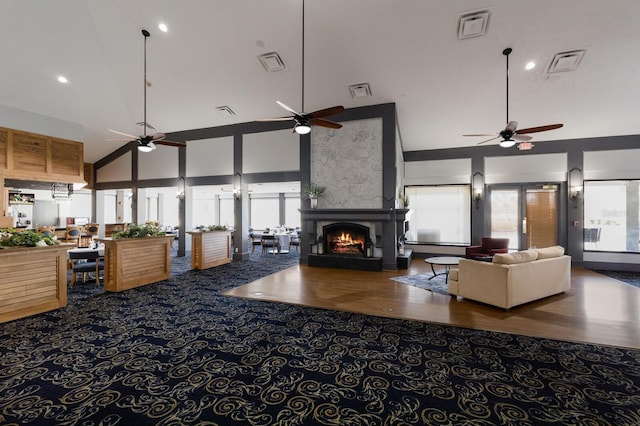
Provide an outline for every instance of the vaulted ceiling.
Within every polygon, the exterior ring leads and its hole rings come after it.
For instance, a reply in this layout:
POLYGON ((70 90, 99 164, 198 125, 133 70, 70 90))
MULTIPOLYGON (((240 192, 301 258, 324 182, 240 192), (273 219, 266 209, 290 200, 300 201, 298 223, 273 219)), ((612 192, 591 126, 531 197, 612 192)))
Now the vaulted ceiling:
MULTIPOLYGON (((505 48, 511 47, 509 119, 518 121, 521 128, 553 123, 565 123, 562 129, 535 134, 534 142, 640 133, 640 24, 640 2, 633 0, 400 0, 305 0, 304 111, 339 105, 349 108, 391 102, 396 103, 399 129, 404 151, 473 146, 482 139, 461 136, 468 133, 494 133, 504 128, 506 120, 505 48), (548 73, 555 54, 583 50, 575 71, 548 73), (460 39, 460 18, 477 11, 485 12, 484 21, 469 22, 463 32, 473 32, 486 24, 484 35, 460 39), (348 86, 368 82, 372 96, 353 99, 348 86), (524 64, 534 60, 537 66, 527 72, 524 64)), ((274 101, 280 100, 297 110, 302 110, 302 0, 55 0, 5 0, 0 3, 0 104, 83 126, 86 162, 94 162, 126 142, 105 140, 113 137, 108 128, 136 135, 142 134, 143 106, 143 27, 151 33, 147 46, 147 121, 161 132, 225 125, 287 115, 274 101), (285 64, 285 71, 267 72, 257 57, 268 52, 277 52, 285 64), (215 109, 227 105, 236 115, 223 117, 215 109), (165 34, 156 27, 161 21, 169 27, 165 34), (58 75, 66 76, 68 84, 57 83, 58 75)), ((560 66, 571 65, 576 57, 560 58, 560 66)))

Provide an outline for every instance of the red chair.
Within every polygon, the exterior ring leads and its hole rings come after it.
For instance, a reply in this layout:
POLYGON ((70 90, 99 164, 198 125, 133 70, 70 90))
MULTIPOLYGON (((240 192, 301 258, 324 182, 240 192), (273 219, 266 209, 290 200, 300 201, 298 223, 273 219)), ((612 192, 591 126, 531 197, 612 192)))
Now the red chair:
POLYGON ((466 247, 466 258, 483 257, 491 257, 497 253, 508 253, 509 238, 504 238, 482 237, 482 241, 481 245, 475 245, 466 247))

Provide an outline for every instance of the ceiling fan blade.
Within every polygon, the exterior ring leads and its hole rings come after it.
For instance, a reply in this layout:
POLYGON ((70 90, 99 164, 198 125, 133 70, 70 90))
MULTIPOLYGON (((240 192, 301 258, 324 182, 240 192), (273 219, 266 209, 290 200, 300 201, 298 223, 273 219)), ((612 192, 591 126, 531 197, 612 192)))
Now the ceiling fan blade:
POLYGON ((181 142, 165 140, 154 140, 153 144, 154 143, 157 145, 161 145, 177 147, 186 147, 186 143, 185 142, 181 142))
MULTIPOLYGON (((508 122, 506 127, 505 128, 505 132, 509 133, 513 133, 516 131, 518 124, 516 121, 512 121, 508 122)), ((523 132, 518 132, 521 133, 523 132)))
POLYGON ((559 124, 554 124, 535 127, 528 128, 519 130, 518 132, 519 134, 528 133, 533 133, 540 132, 557 129, 563 127, 563 124, 557 123, 559 124))
POLYGON ((106 141, 132 141, 132 139, 130 138, 117 138, 113 139, 114 138, 110 139, 106 139, 106 141))
POLYGON ((468 137, 477 137, 481 136, 485 137, 490 136, 498 136, 498 135, 494 133, 492 134, 465 134, 461 136, 468 137))
POLYGON ((342 124, 332 121, 320 118, 314 118, 310 119, 310 124, 328 128, 337 129, 338 129, 342 128, 342 124))
POLYGON ((284 109, 296 115, 302 115, 300 114, 291 108, 280 101, 276 100, 276 103, 282 107, 284 109))
POLYGON ((155 141, 164 140, 166 137, 167 136, 163 133, 156 133, 152 135, 151 136, 153 141, 155 141))
POLYGON ((315 119, 320 118, 340 113, 344 111, 344 107, 342 106, 336 106, 328 108, 319 110, 318 110, 308 114, 308 118, 315 119))
POLYGON ((512 138, 513 140, 520 141, 524 142, 533 139, 533 137, 525 134, 518 134, 520 133, 513 135, 512 138))
POLYGON ((270 122, 285 121, 289 121, 294 119, 295 118, 290 116, 288 117, 269 118, 263 119, 257 119, 254 121, 261 122, 270 122))
POLYGON ((106 129, 109 131, 113 133, 128 137, 128 138, 135 139, 139 139, 139 137, 137 136, 132 135, 118 131, 110 129, 106 129))
POLYGON ((489 139, 482 141, 476 144, 480 145, 494 140, 499 138, 500 136, 501 135, 496 135, 498 136, 495 136, 489 139))

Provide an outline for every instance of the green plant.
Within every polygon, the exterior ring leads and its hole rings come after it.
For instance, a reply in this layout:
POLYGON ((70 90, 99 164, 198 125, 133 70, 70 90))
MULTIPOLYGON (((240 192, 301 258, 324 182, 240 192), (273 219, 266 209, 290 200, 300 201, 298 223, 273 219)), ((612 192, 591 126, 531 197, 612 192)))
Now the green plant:
POLYGON ((223 225, 209 225, 207 226, 198 226, 196 229, 202 232, 220 231, 224 231, 227 230, 227 227, 223 225))
POLYGON ((405 194, 403 194, 399 196, 399 198, 401 202, 403 207, 405 207, 405 208, 409 206, 409 197, 405 194))
POLYGON ((0 246, 7 247, 26 247, 49 246, 59 244, 59 243, 55 237, 46 236, 42 233, 32 230, 26 230, 19 232, 12 228, 0 229, 0 246))
POLYGON ((313 182, 308 183, 310 184, 305 185, 303 192, 310 198, 318 198, 323 196, 326 190, 326 187, 313 182))
POLYGON ((141 238, 157 236, 164 236, 166 233, 157 226, 150 224, 139 225, 137 224, 131 224, 123 231, 118 232, 112 235, 112 239, 133 238, 141 238))

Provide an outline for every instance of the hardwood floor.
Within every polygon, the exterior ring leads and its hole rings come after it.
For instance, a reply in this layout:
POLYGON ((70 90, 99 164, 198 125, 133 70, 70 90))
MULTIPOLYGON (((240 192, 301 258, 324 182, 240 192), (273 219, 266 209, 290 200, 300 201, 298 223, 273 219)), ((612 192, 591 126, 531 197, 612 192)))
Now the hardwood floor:
POLYGON ((389 278, 401 275, 416 274, 431 271, 422 259, 414 259, 408 270, 373 272, 355 271, 298 265, 226 292, 224 295, 287 303, 327 309, 439 323, 464 327, 573 341, 640 348, 640 289, 622 282, 582 268, 572 268, 572 289, 565 293, 506 310, 457 297, 446 296, 400 283, 389 278))

